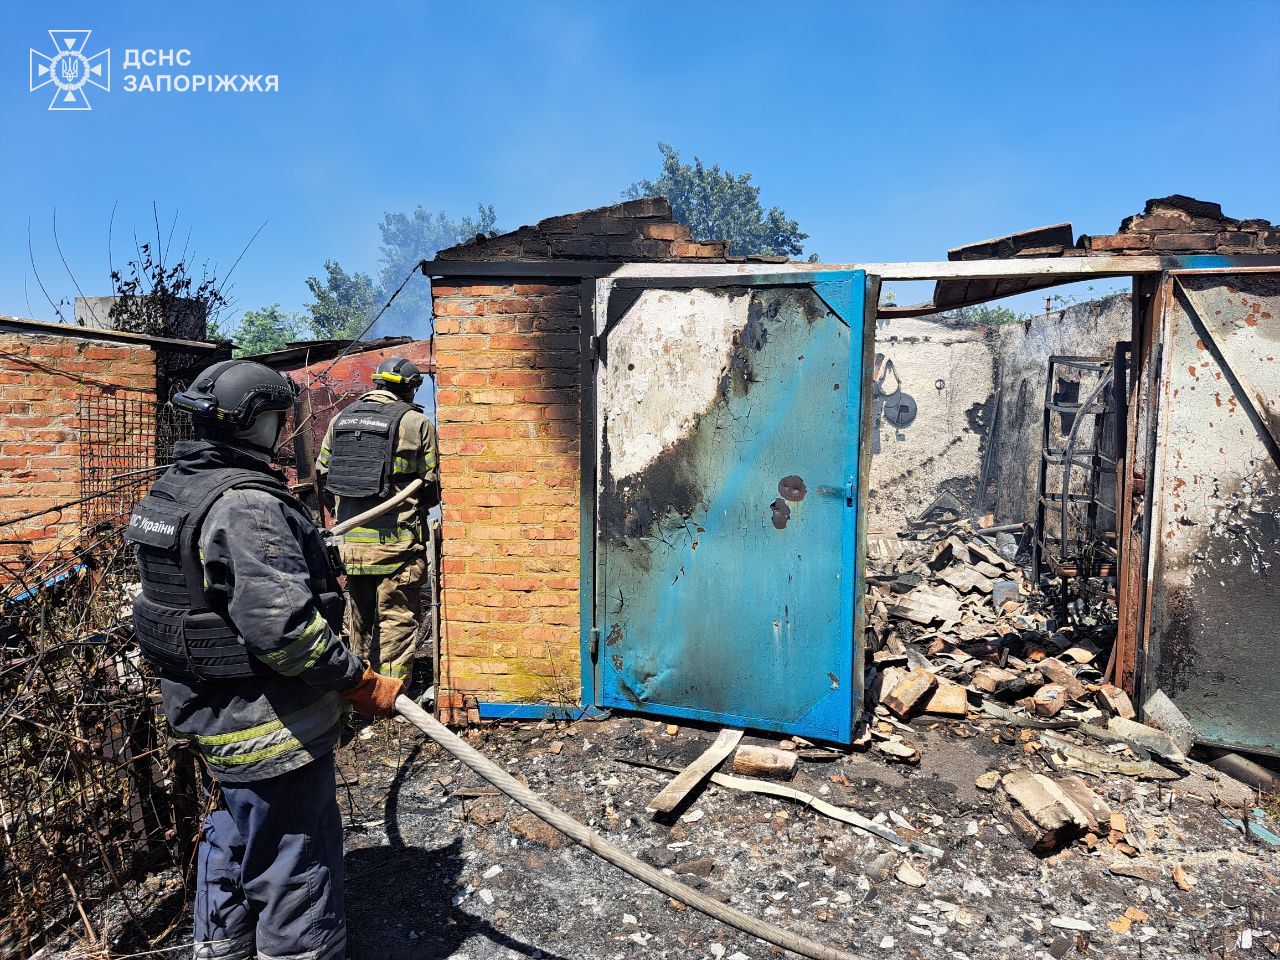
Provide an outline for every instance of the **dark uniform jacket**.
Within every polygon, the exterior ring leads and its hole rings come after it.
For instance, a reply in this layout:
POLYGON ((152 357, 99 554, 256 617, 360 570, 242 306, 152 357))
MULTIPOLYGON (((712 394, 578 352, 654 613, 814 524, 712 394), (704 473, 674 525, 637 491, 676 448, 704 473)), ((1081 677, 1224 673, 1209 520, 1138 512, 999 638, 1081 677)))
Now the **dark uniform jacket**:
MULTIPOLYGON (((231 489, 213 504, 198 536, 207 594, 225 601, 228 617, 249 653, 272 669, 269 673, 232 680, 190 681, 169 677, 161 681, 165 712, 174 733, 186 738, 204 756, 217 778, 231 783, 259 780, 294 770, 333 750, 347 704, 337 693, 357 685, 364 665, 328 625, 317 606, 315 580, 325 574, 324 545, 311 519, 280 498, 258 489, 231 489)), ((230 445, 205 441, 179 443, 172 471, 179 473, 228 467, 256 469, 272 475, 268 464, 230 445)))

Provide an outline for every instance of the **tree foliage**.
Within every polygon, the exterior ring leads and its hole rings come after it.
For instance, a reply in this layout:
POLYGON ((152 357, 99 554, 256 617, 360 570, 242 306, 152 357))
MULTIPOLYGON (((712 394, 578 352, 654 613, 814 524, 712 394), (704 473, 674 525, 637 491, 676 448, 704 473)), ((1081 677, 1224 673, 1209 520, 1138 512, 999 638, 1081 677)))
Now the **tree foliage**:
POLYGON ((368 275, 360 272, 348 273, 336 261, 326 260, 324 264, 326 276, 323 282, 315 277, 307 278, 306 283, 314 300, 304 305, 309 313, 312 332, 317 339, 345 339, 358 337, 380 303, 380 292, 374 280, 368 275))
POLYGON ((992 327, 1021 322, 1030 318, 1029 314, 1021 313, 1004 306, 983 303, 976 305, 966 306, 950 312, 948 316, 956 325, 970 327, 983 326, 992 327))
POLYGON ((708 169, 696 155, 692 164, 682 163, 676 149, 668 144, 658 143, 662 158, 662 171, 656 179, 636 181, 622 195, 628 199, 659 195, 665 196, 671 204, 675 219, 689 228, 694 238, 700 241, 728 240, 731 253, 738 255, 777 255, 796 257, 803 253, 803 242, 808 235, 800 231, 797 221, 788 219, 782 209, 773 206, 766 212, 759 201, 760 188, 754 184, 750 173, 736 175, 715 165, 708 169))
POLYGON ((303 315, 283 312, 278 303, 258 310, 246 310, 233 336, 236 346, 234 353, 238 356, 259 354, 281 349, 290 342, 309 338, 312 334, 311 325, 303 315))
MULTIPOLYGON (((453 219, 443 211, 432 214, 419 204, 412 212, 386 213, 379 227, 381 238, 379 277, 383 299, 389 298, 421 260, 434 258, 437 252, 482 234, 495 231, 497 219, 493 205, 478 204, 476 216, 453 219)), ((429 289, 424 277, 410 281, 379 322, 377 334, 423 335, 430 324, 431 311, 429 289)))

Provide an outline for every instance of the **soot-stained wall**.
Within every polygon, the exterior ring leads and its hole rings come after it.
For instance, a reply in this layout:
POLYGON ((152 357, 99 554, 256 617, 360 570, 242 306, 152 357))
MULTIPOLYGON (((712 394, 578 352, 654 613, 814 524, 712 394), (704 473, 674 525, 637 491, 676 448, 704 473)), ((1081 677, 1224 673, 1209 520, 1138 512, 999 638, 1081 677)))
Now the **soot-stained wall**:
POLYGON ((1038 473, 1042 452, 1043 405, 1049 358, 1056 355, 1112 357, 1116 342, 1129 339, 1131 330, 1131 301, 1128 294, 1120 294, 1072 305, 1032 319, 1028 329, 1021 322, 1000 327, 995 345, 999 358, 1000 407, 993 473, 995 512, 999 523, 1014 523, 1035 519, 1038 473))
POLYGON ((873 445, 868 503, 868 531, 889 533, 901 531, 943 492, 952 494, 968 511, 982 510, 978 495, 995 391, 994 334, 987 328, 954 326, 927 318, 880 320, 876 332, 877 371, 873 402, 873 445))

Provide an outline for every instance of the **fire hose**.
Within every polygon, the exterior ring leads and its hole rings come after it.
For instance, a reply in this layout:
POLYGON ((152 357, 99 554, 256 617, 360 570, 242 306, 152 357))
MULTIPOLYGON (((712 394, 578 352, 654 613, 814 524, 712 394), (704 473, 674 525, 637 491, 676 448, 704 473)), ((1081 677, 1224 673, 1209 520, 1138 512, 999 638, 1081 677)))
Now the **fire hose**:
POLYGON ((499 790, 576 843, 654 889, 727 925, 800 955, 818 960, 862 960, 854 954, 795 935, 741 912, 702 893, 647 864, 588 828, 537 795, 496 764, 469 745, 406 696, 402 695, 395 701, 398 713, 456 758, 499 790))
MULTIPOLYGON (((507 796, 579 845, 654 889, 729 926, 812 960, 863 960, 857 955, 795 935, 724 904, 665 874, 602 837, 543 799, 464 741, 407 696, 402 694, 396 701, 397 712, 445 750, 507 796)), ((337 536, 388 511, 411 496, 423 483, 419 478, 376 507, 347 520, 328 531, 330 536, 337 536)))
POLYGON ((418 478, 409 483, 406 487, 376 506, 336 525, 326 532, 329 537, 339 536, 358 526, 387 512, 405 501, 422 487, 424 480, 418 478))

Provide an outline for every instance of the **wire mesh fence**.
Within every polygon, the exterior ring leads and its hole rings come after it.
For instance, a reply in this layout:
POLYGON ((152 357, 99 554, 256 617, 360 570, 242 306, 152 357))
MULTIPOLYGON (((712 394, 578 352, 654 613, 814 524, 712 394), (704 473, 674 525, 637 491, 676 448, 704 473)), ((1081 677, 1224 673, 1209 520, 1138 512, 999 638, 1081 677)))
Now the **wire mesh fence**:
POLYGON ((153 394, 130 391, 118 391, 113 393, 85 393, 79 398, 77 422, 80 444, 81 530, 86 533, 101 528, 119 528, 152 480, 157 468, 171 462, 174 443, 192 436, 191 420, 168 404, 158 404, 153 394))
POLYGON ((158 682, 146 672, 125 622, 137 589, 135 564, 122 536, 128 515, 160 467, 171 461, 173 442, 190 434, 190 424, 145 392, 84 393, 79 402, 78 423, 81 454, 79 522, 67 520, 65 543, 50 555, 6 562, 2 572, 9 588, 0 617, 0 956, 28 955, 54 933, 73 926, 86 946, 103 945, 120 925, 139 924, 137 880, 157 867, 185 865, 201 800, 192 757, 168 745, 159 704, 158 682))

